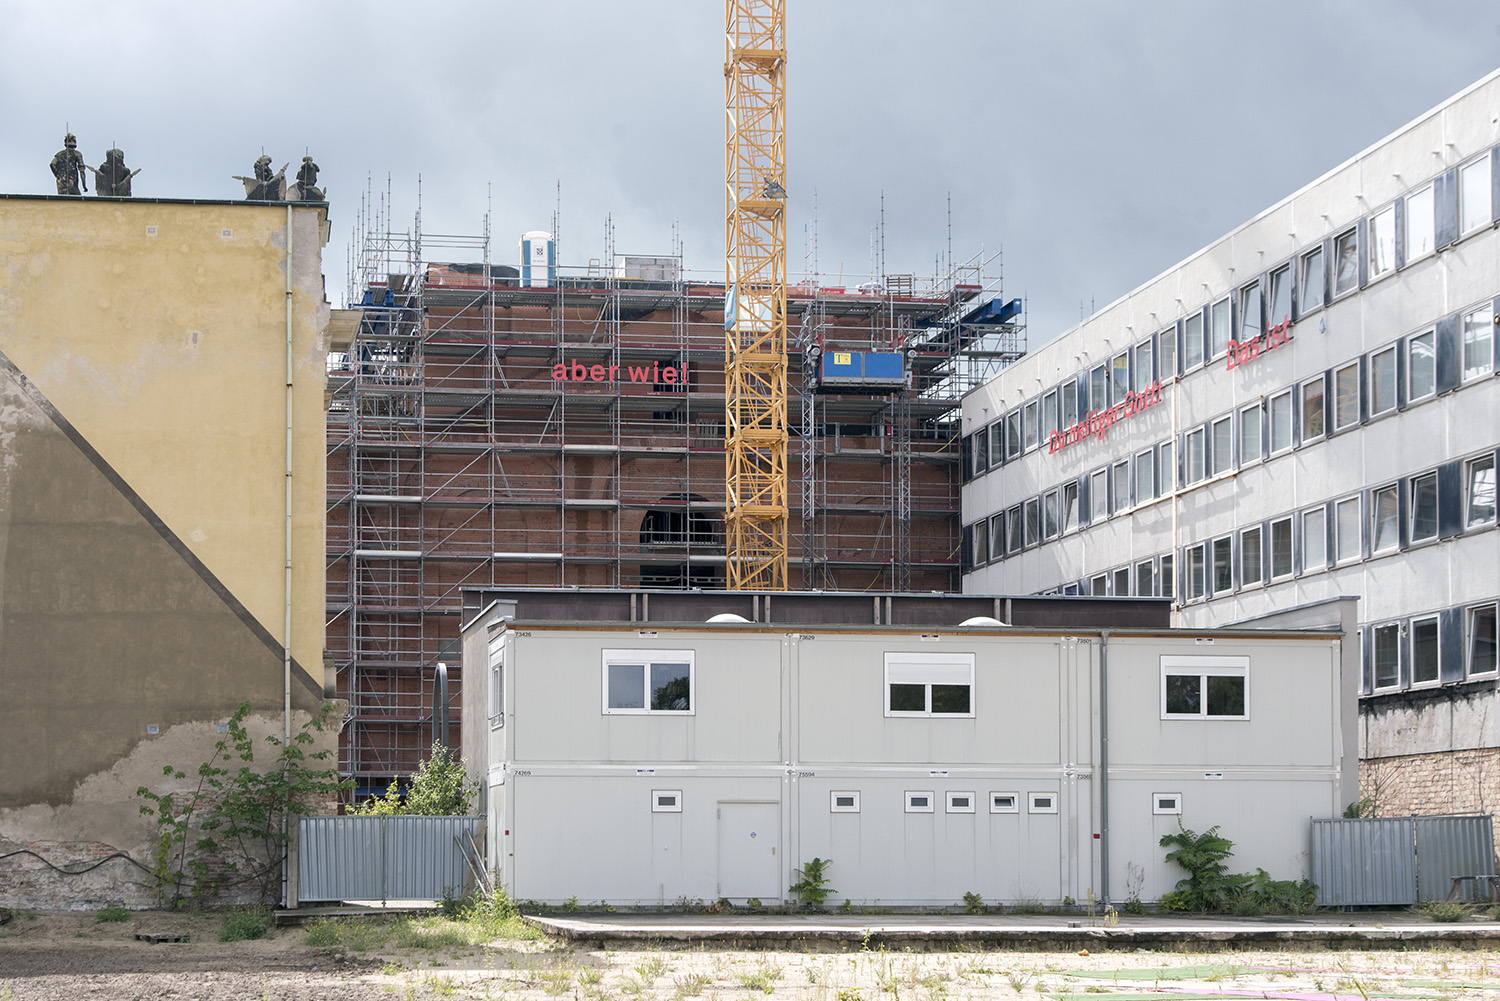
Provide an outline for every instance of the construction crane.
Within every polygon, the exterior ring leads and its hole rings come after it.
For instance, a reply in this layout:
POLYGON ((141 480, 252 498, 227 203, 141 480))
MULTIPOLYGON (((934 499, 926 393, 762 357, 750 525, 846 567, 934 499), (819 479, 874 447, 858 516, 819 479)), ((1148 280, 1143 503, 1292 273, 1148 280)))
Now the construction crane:
POLYGON ((725 72, 726 270, 725 328, 726 334, 726 586, 732 590, 786 590, 788 562, 786 246, 785 202, 785 0, 726 0, 725 72))

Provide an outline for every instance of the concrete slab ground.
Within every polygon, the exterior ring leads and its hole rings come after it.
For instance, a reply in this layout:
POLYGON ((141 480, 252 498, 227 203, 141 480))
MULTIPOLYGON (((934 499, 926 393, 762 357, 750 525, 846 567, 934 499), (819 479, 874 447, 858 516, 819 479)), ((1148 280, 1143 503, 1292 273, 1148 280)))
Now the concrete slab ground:
POLYGON ((526 921, 550 936, 578 944, 649 943, 709 944, 742 948, 808 949, 948 948, 957 945, 1035 951, 1091 949, 1360 949, 1407 948, 1500 949, 1500 921, 1438 923, 1409 911, 1368 911, 1359 913, 1255 918, 1208 916, 1121 916, 1116 925, 1088 916, 903 914, 887 915, 806 914, 782 915, 623 914, 526 916, 526 921))

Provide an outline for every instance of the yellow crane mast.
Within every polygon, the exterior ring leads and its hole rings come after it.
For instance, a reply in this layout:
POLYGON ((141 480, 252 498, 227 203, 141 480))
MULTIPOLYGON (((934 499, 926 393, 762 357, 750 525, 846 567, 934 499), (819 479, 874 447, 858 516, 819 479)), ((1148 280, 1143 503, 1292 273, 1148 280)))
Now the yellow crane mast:
POLYGON ((788 483, 785 168, 785 0, 726 0, 725 76, 726 262, 726 584, 729 589, 784 590, 787 586, 788 483))

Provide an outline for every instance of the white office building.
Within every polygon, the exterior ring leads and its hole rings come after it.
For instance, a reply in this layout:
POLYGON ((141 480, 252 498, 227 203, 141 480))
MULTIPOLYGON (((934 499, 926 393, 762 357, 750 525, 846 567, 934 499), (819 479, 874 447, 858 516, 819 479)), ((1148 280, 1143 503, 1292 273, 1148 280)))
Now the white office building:
POLYGON ((1176 624, 1191 627, 1236 623, 1336 596, 1359 597, 1362 788, 1382 814, 1493 810, 1500 797, 1500 701, 1496 697, 1496 619, 1500 582, 1500 532, 1496 532, 1496 470, 1500 420, 1496 325, 1500 311, 1500 75, 1497 71, 1093 315, 964 398, 965 592, 1171 596, 1176 624))

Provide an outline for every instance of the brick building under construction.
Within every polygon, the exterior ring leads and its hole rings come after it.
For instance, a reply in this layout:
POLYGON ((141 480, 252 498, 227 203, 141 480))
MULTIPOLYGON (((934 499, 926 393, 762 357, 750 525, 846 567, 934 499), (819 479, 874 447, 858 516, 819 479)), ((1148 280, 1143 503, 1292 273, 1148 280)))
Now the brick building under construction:
MULTIPOLYGON (((548 233, 525 235, 522 266, 492 265, 490 237, 423 237, 366 223, 352 271, 351 304, 364 310, 352 350, 330 359, 327 476, 327 645, 350 708, 341 767, 357 780, 356 796, 380 791, 391 777, 413 771, 436 736, 435 705, 458 706, 458 687, 438 678, 437 663, 457 664, 463 589, 506 587, 709 589, 724 586, 724 285, 688 275, 680 254, 643 258, 607 252, 584 268, 562 269, 548 233)), ((978 259, 939 276, 885 275, 855 287, 826 287, 814 276, 788 289, 789 363, 790 585, 800 589, 901 592, 958 590, 960 569, 958 398, 1025 352, 1020 300, 1004 300, 978 259)))

